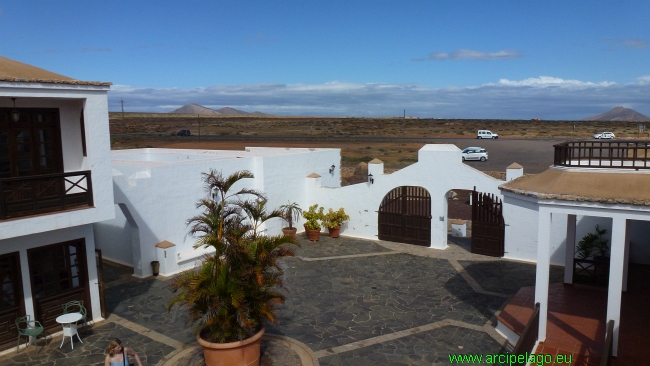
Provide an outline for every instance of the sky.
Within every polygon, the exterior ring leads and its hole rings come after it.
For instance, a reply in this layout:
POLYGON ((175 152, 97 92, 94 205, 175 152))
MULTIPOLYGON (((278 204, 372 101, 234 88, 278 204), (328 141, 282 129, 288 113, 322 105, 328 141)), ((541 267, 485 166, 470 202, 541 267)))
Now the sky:
POLYGON ((379 117, 409 115, 423 118, 554 119, 578 120, 624 105, 650 117, 650 1, 546 0, 352 1, 289 0, 277 1, 146 1, 92 1, 0 0, 0 55, 80 80, 113 82, 108 98, 110 111, 119 111, 123 99, 125 112, 168 112, 191 102, 215 109, 223 107, 281 115, 379 117))

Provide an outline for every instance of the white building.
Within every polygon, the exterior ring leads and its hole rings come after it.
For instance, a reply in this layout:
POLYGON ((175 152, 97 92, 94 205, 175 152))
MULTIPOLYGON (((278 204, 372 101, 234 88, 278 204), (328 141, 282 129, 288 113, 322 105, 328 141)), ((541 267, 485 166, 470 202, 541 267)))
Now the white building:
POLYGON ((617 355, 622 308, 622 293, 627 290, 629 266, 633 264, 648 266, 650 262, 650 175, 647 162, 650 145, 645 141, 580 142, 559 143, 555 148, 555 164, 548 170, 535 176, 526 176, 502 185, 505 219, 511 224, 506 229, 506 246, 515 242, 526 243, 521 255, 522 259, 537 261, 535 301, 540 303, 539 340, 546 340, 549 302, 549 264, 564 265, 564 284, 576 283, 576 275, 593 277, 593 283, 600 281, 608 288, 606 321, 614 320, 613 339, 613 356, 617 355), (602 238, 609 244, 601 255, 581 259, 579 242, 586 234, 595 232, 596 225, 607 232, 602 238))
POLYGON ((0 350, 15 346, 17 335, 14 319, 27 315, 41 322, 50 334, 62 330, 54 319, 62 313, 62 304, 72 300, 83 300, 90 320, 100 320, 102 316, 96 266, 93 224, 105 220, 114 218, 113 190, 110 163, 110 147, 107 105, 107 93, 111 83, 79 81, 0 56, 0 277, 2 281, 0 308, 0 350))
MULTIPOLYGON (((242 182, 246 187, 262 191, 268 196, 268 207, 274 208, 289 202, 296 202, 304 209, 314 204, 333 209, 344 207, 352 219, 341 229, 344 235, 370 239, 381 239, 405 242, 441 249, 447 248, 447 194, 452 189, 476 189, 501 197, 498 187, 501 182, 462 163, 461 151, 453 145, 426 145, 419 152, 418 162, 393 174, 384 174, 383 163, 378 160, 370 161, 368 182, 340 188, 340 149, 274 148, 247 148, 243 151, 151 149, 120 150, 112 152, 113 178, 116 208, 116 219, 95 224, 97 245, 102 251, 104 257, 133 267, 135 276, 144 277, 152 275, 151 261, 160 261, 160 274, 169 275, 192 266, 203 252, 193 249, 194 238, 187 236, 186 220, 199 213, 194 202, 206 196, 200 174, 214 169, 228 175, 240 170, 250 170, 256 178, 242 182), (408 208, 411 212, 394 212, 386 202, 393 196, 423 203, 408 208), (380 224, 382 213, 387 206, 392 223, 380 224), (395 221, 395 215, 402 215, 395 221), (409 236, 402 233, 416 233, 409 236)), ((272 234, 281 234, 282 222, 277 219, 269 222, 265 229, 272 234)), ((302 231, 300 220, 296 227, 302 231)))

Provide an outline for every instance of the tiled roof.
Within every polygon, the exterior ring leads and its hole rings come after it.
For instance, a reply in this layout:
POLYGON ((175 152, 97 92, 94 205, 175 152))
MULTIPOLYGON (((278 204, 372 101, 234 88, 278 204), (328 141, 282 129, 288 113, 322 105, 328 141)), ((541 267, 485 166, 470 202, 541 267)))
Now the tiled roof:
POLYGON ((20 62, 0 56, 0 81, 12 82, 35 83, 69 84, 76 85, 110 86, 112 83, 108 82, 86 81, 82 81, 58 74, 33 66, 20 62))
POLYGON ((650 174, 645 172, 595 171, 555 168, 551 168, 542 173, 521 177, 499 186, 500 190, 542 199, 555 199, 568 201, 589 202, 596 202, 610 204, 627 204, 645 206, 650 206, 650 174))

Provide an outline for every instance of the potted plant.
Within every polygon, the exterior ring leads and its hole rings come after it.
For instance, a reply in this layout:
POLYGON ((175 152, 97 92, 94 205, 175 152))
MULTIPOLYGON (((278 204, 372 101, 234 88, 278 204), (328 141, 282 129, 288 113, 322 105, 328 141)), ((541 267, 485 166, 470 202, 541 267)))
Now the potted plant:
POLYGON ((293 222, 299 218, 303 211, 296 202, 282 205, 279 208, 281 215, 282 220, 288 224, 288 227, 282 228, 282 232, 286 235, 292 235, 295 239, 295 236, 297 229, 293 227, 293 222))
POLYGON ((189 234, 197 238, 195 248, 211 248, 215 251, 204 255, 197 268, 186 270, 173 278, 171 285, 175 294, 168 304, 169 311, 176 303, 187 309, 189 321, 193 326, 198 342, 203 348, 206 365, 212 366, 239 365, 259 366, 261 337, 264 333, 264 322, 277 323, 276 306, 284 302, 284 296, 280 291, 283 287, 282 269, 278 264, 278 259, 294 255, 294 249, 284 244, 295 243, 295 239, 285 235, 269 236, 258 233, 259 225, 274 216, 278 212, 266 213, 264 195, 260 192, 244 188, 231 194, 232 187, 241 180, 254 177, 249 171, 240 171, 226 177, 213 170, 202 175, 209 196, 197 202, 197 208, 203 209, 202 213, 187 220, 189 234))
POLYGON ((587 259, 592 258, 596 260, 604 261, 609 255, 609 246, 607 240, 602 239, 602 236, 607 233, 607 229, 600 229, 597 224, 595 227, 595 233, 589 233, 585 235, 576 247, 576 254, 579 259, 587 259))
POLYGON ((346 222, 351 218, 346 214, 344 208, 342 207, 335 211, 331 208, 329 208, 327 213, 324 214, 323 223, 328 229, 329 231, 330 238, 337 238, 339 237, 341 225, 346 222))
POLYGON ((303 211, 302 216, 307 220, 304 224, 305 231, 307 236, 308 240, 313 241, 318 241, 320 237, 320 233, 321 227, 320 222, 323 218, 324 214, 323 215, 324 208, 322 207, 319 208, 318 204, 311 205, 307 211, 303 211))

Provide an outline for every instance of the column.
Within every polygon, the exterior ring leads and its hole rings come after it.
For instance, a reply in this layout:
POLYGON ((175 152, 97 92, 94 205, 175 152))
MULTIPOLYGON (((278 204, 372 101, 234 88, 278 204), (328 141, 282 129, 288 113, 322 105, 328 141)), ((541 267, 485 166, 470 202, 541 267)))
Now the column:
POLYGON ((616 357, 617 353, 619 335, 621 303, 623 280, 623 275, 625 251, 626 220, 623 216, 613 218, 611 238, 611 246, 610 267, 608 291, 607 312, 607 316, 606 321, 613 320, 615 321, 613 340, 612 355, 616 357))
POLYGON ((624 260, 623 279, 623 283, 622 290, 627 291, 628 274, 629 268, 629 256, 630 240, 630 236, 632 220, 626 220, 626 226, 625 245, 624 260))
POLYGON ((540 302, 539 331, 538 341, 544 341, 546 337, 548 310, 549 279, 550 263, 550 237, 551 211, 539 206, 538 229, 537 256, 535 295, 535 303, 540 302))
POLYGON ((564 283, 567 284, 573 284, 574 264, 575 249, 576 233, 576 215, 568 214, 567 219, 566 243, 565 260, 564 283))

